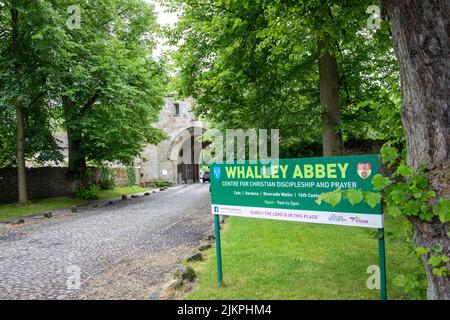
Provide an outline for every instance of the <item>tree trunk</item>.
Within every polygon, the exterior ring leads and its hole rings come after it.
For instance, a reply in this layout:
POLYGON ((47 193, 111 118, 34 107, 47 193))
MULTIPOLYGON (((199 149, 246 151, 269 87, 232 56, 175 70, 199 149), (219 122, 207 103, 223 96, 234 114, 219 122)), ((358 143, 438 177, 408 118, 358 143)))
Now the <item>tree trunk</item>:
MULTIPOLYGON (((450 248, 447 234, 450 230, 449 224, 442 224, 440 220, 436 218, 431 222, 425 222, 414 217, 409 220, 413 223, 414 231, 413 239, 416 246, 421 247, 429 248, 434 245, 439 245, 443 248, 443 252, 448 254, 450 248)), ((429 254, 421 256, 424 265, 428 284, 427 293, 427 298, 431 300, 450 300, 449 277, 438 277, 433 275, 433 267, 428 264, 427 261, 429 257, 429 254)))
POLYGON ((329 52, 328 42, 322 40, 318 42, 319 67, 320 89, 320 101, 324 109, 322 116, 323 156, 333 156, 342 155, 343 149, 341 134, 339 128, 341 122, 341 118, 339 106, 339 82, 336 58, 329 52))
MULTIPOLYGON (((431 165, 428 177, 431 186, 436 192, 439 197, 450 198, 449 170, 450 120, 449 106, 450 100, 450 1, 446 0, 381 0, 383 15, 388 17, 392 25, 393 39, 396 55, 399 62, 402 88, 402 102, 401 117, 407 141, 408 157, 408 163, 417 169, 420 164, 427 163, 431 165)), ((411 219, 414 226, 414 239, 417 246, 429 247, 435 244, 440 244, 444 249, 443 254, 449 255, 450 245, 450 239, 446 233, 449 231, 449 223, 443 224, 436 220, 431 222, 421 221, 417 219, 411 219)), ((423 257, 428 280, 428 289, 427 294, 429 299, 443 299, 450 300, 450 277, 437 277, 432 274, 432 270, 423 257)))
MULTIPOLYGON (((17 165, 18 187, 18 197, 19 203, 24 204, 28 203, 28 198, 26 176, 25 151, 25 129, 23 111, 23 105, 20 97, 16 97, 15 100, 16 117, 17 151, 17 165)), ((11 48, 13 51, 12 53, 15 58, 14 66, 15 72, 15 80, 20 80, 20 56, 19 41, 20 43, 19 34, 19 13, 14 3, 11 9, 12 44, 11 48)))
POLYGON ((68 155, 69 159, 68 164, 69 177, 71 180, 76 182, 77 187, 86 185, 86 175, 87 169, 86 160, 84 155, 81 149, 82 141, 82 136, 79 131, 68 128, 67 130, 68 144, 68 155))
POLYGON ((75 111, 75 103, 68 98, 63 97, 63 103, 64 115, 66 124, 68 145, 68 176, 69 180, 73 181, 72 191, 74 191, 80 187, 88 184, 88 180, 86 176, 87 170, 86 160, 83 152, 82 151, 82 133, 76 128, 75 128, 71 117, 71 113, 75 111))
POLYGON ((16 110, 17 132, 17 163, 18 185, 18 197, 19 203, 24 204, 28 204, 28 198, 26 176, 25 151, 25 134, 23 114, 23 108, 20 102, 16 102, 16 110))

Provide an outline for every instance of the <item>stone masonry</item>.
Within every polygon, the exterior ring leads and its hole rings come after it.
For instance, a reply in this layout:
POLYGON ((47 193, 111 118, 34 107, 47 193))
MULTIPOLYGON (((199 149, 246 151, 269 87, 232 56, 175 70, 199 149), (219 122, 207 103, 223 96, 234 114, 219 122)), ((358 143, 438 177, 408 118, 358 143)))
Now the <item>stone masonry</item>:
POLYGON ((164 130, 169 137, 158 145, 150 145, 145 148, 140 157, 135 163, 140 169, 142 183, 149 183, 156 180, 167 180, 176 183, 198 181, 198 165, 192 165, 192 158, 194 163, 198 163, 199 155, 197 151, 201 150, 201 144, 198 137, 206 130, 206 125, 195 117, 192 111, 194 104, 194 100, 190 98, 182 101, 177 100, 175 94, 168 94, 165 99, 165 104, 161 110, 159 122, 154 126, 164 130))

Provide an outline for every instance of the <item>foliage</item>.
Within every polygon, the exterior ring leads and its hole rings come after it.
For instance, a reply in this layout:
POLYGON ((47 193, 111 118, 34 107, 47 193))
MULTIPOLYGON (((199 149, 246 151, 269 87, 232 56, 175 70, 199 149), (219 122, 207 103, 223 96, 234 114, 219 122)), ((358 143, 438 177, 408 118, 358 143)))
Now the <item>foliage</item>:
POLYGON ((40 163, 48 161, 62 162, 62 156, 59 148, 52 133, 57 124, 52 120, 56 115, 56 109, 51 94, 56 75, 53 68, 54 62, 59 60, 61 53, 59 46, 64 38, 61 32, 63 21, 55 8, 50 1, 36 1, 9 0, 0 2, 0 158, 0 166, 13 166, 16 162, 16 124, 15 105, 21 105, 24 116, 25 136, 25 155, 28 160, 34 160, 40 163), (13 19, 13 14, 17 12, 17 18, 13 19))
POLYGON ((394 285, 403 289, 405 293, 409 295, 412 299, 421 300, 426 299, 426 293, 427 283, 426 278, 423 274, 418 277, 411 275, 402 273, 396 276, 393 281, 394 285))
POLYGON ((101 170, 99 183, 98 185, 101 190, 113 190, 115 186, 114 183, 114 171, 109 167, 104 166, 99 169, 101 170))
POLYGON ((162 188, 169 187, 171 184, 171 182, 166 180, 157 180, 152 183, 156 186, 154 187, 162 188))
POLYGON ((371 1, 350 2, 346 1, 213 1, 192 1, 170 0, 174 10, 180 10, 181 18, 176 28, 171 34, 173 43, 179 45, 179 50, 173 55, 180 69, 178 88, 181 94, 193 96, 197 100, 196 113, 207 118, 217 129, 234 128, 279 128, 281 153, 295 156, 294 151, 321 140, 321 118, 322 108, 319 101, 317 41, 325 37, 329 40, 339 65, 341 108, 343 120, 342 129, 346 139, 353 138, 385 139, 399 133, 399 109, 398 76, 387 24, 383 24, 381 29, 373 34, 365 29, 366 19, 365 12, 371 1))
MULTIPOLYGON (((417 172, 405 163, 404 156, 404 152, 400 153, 391 143, 386 143, 381 150, 382 162, 389 168, 394 167, 395 169, 390 176, 384 176, 380 174, 375 175, 371 181, 375 190, 383 192, 383 196, 387 212, 394 217, 402 216, 411 217, 415 217, 425 221, 430 221, 437 218, 443 223, 450 221, 450 199, 441 198, 437 201, 434 201, 436 194, 429 185, 426 175, 428 167, 426 164, 422 165, 417 172)), ((339 189, 326 193, 322 193, 316 201, 319 205, 323 202, 330 203, 333 207, 340 203, 342 199, 346 199, 353 205, 364 201, 372 207, 375 207, 381 201, 382 195, 374 192, 363 192, 359 190, 344 190, 339 189)), ((437 276, 446 276, 450 275, 447 265, 450 260, 448 256, 442 253, 443 247, 436 245, 431 248, 426 248, 420 247, 416 248, 417 254, 422 255, 428 254, 427 263, 433 267, 433 274, 437 276)), ((417 281, 407 281, 408 276, 400 277, 397 284, 405 287, 405 290, 413 291, 418 288, 417 281)))
POLYGON ((450 271, 447 267, 448 262, 449 264, 450 259, 447 255, 442 254, 443 250, 442 246, 438 245, 435 245, 430 248, 418 247, 416 249, 416 253, 419 255, 425 255, 429 254, 427 261, 429 265, 433 267, 432 271, 435 276, 450 276, 450 271))
POLYGON ((128 162, 140 152, 146 143, 159 143, 165 136, 162 131, 151 126, 157 121, 165 90, 166 78, 165 61, 152 58, 158 27, 152 6, 142 0, 99 0, 95 1, 81 0, 75 4, 81 8, 81 29, 70 29, 65 25, 69 15, 66 9, 74 3, 68 0, 40 1, 9 0, 0 2, 0 111, 2 116, 0 122, 0 166, 15 164, 16 132, 14 105, 19 102, 24 106, 26 139, 25 146, 27 158, 43 163, 47 161, 62 162, 62 155, 52 134, 58 127, 67 130, 70 144, 73 138, 81 140, 71 144, 79 149, 74 157, 102 163, 106 161, 117 161, 128 162), (10 8, 17 8, 19 13, 19 28, 18 45, 13 47, 10 8))
POLYGON ((95 185, 92 185, 88 187, 80 187, 75 193, 75 198, 83 200, 97 200, 99 197, 100 191, 101 191, 99 187, 95 185))
POLYGON ((386 207, 389 214, 396 216, 403 214, 409 217, 414 216, 422 220, 429 221, 438 216, 442 223, 450 221, 449 209, 450 200, 442 198, 436 203, 432 200, 436 197, 436 192, 430 188, 426 175, 428 166, 424 163, 416 173, 411 167, 406 164, 404 159, 395 147, 388 143, 382 148, 381 152, 383 164, 387 165, 390 168, 395 167, 395 171, 389 176, 384 176, 378 173, 372 180, 375 189, 382 191, 385 195, 386 207))
POLYGON ((157 121, 163 101, 166 79, 164 62, 152 59, 152 51, 155 46, 155 35, 158 28, 153 8, 142 0, 125 1, 121 0, 99 0, 94 6, 89 0, 78 2, 83 9, 83 25, 81 29, 68 32, 71 41, 65 44, 68 59, 61 69, 61 90, 64 124, 69 133, 82 137, 79 149, 80 156, 97 162, 112 161, 130 162, 142 149, 146 143, 158 143, 164 136, 162 131, 151 126, 157 121))
POLYGON ((136 171, 135 167, 133 166, 127 166, 128 184, 130 186, 135 186, 137 182, 136 171))

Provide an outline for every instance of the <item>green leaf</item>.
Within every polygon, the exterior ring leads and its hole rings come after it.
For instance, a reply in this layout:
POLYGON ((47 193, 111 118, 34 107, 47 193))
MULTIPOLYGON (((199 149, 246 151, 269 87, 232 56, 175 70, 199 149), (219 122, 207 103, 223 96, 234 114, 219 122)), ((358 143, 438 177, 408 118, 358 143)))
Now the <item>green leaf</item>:
POLYGON ((402 208, 406 215, 411 216, 415 216, 419 213, 420 207, 420 202, 416 200, 409 200, 402 208))
POLYGON ((439 216, 440 221, 443 223, 450 221, 450 200, 448 199, 441 198, 436 205, 435 205, 433 209, 433 213, 438 216, 439 216))
POLYGON ((422 199, 425 201, 427 201, 435 197, 436 196, 436 192, 432 190, 428 190, 430 191, 424 192, 422 199))
POLYGON ((415 251, 418 255, 422 255, 428 253, 429 251, 429 249, 427 248, 421 247, 417 247, 415 250, 415 251))
POLYGON ((405 192, 399 189, 394 189, 390 194, 390 198, 392 199, 394 203, 399 204, 401 204, 405 199, 405 192))
POLYGON ((418 191, 417 191, 413 193, 413 197, 416 199, 418 199, 422 198, 423 194, 422 192, 418 191))
POLYGON ((391 184, 389 177, 385 177, 381 174, 378 174, 374 176, 371 181, 373 186, 375 190, 381 190, 383 189, 390 184, 391 184))
POLYGON ((426 221, 431 221, 435 216, 435 214, 430 210, 429 209, 425 210, 420 209, 419 218, 426 221))
POLYGON ((440 265, 442 261, 441 256, 431 256, 428 260, 428 262, 431 266, 436 267, 440 265))
POLYGON ((342 200, 342 191, 341 189, 337 189, 337 190, 327 193, 326 194, 325 199, 324 197, 323 201, 330 204, 334 207, 342 200))
POLYGON ((358 204, 359 203, 363 201, 363 194, 361 190, 350 189, 345 192, 345 195, 346 197, 352 205, 358 204))
POLYGON ((401 175, 405 177, 406 176, 412 175, 414 172, 414 170, 406 164, 402 163, 397 169, 396 172, 401 175))
POLYGON ((324 200, 326 197, 327 193, 324 193, 320 194, 318 198, 314 201, 319 205, 321 205, 321 204, 324 200))
POLYGON ((394 217, 397 217, 401 215, 402 213, 402 212, 400 207, 396 205, 388 205, 387 208, 388 213, 394 217))
POLYGON ((381 199, 381 195, 377 193, 372 192, 368 192, 367 194, 366 192, 365 198, 366 202, 373 208, 377 206, 380 203, 381 199))
POLYGON ((432 250, 434 254, 440 254, 443 250, 443 249, 442 245, 438 244, 434 244, 431 248, 431 250, 432 250))
POLYGON ((380 152, 382 157, 382 161, 383 163, 389 165, 387 166, 392 166, 399 157, 398 150, 392 146, 386 145, 385 147, 384 145, 380 152))
POLYGON ((432 271, 432 273, 436 276, 442 277, 445 273, 447 271, 446 267, 442 267, 440 268, 434 268, 432 271))

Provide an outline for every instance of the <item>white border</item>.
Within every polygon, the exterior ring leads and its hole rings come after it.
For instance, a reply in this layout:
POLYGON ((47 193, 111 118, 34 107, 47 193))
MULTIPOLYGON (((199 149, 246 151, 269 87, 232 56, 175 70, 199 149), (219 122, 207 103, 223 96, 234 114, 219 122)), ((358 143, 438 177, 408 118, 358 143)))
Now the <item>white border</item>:
POLYGON ((383 228, 384 224, 384 216, 377 214, 364 214, 348 213, 334 212, 318 211, 298 210, 271 208, 250 207, 223 205, 211 205, 212 214, 216 214, 232 216, 237 216, 255 218, 301 222, 310 223, 326 224, 374 228, 383 228))

